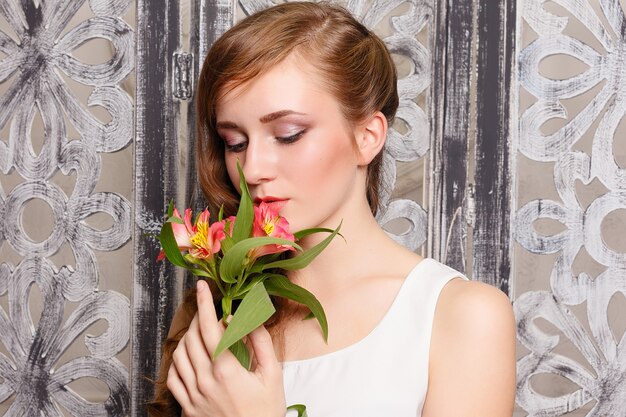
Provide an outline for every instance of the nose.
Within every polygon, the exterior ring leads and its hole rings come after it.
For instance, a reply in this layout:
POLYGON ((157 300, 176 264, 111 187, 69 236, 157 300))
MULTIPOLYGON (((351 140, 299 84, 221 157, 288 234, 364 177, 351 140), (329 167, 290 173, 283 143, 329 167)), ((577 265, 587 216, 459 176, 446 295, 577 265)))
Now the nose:
POLYGON ((245 153, 245 158, 243 162, 242 169, 248 184, 252 186, 261 184, 273 180, 276 174, 277 155, 273 151, 271 142, 265 138, 262 137, 258 138, 249 138, 248 144, 245 153))

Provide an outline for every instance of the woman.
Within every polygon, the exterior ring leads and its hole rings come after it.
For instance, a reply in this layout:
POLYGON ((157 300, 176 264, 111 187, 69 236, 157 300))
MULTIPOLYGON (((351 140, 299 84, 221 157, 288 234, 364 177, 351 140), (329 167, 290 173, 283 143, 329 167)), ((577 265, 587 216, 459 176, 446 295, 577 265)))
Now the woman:
MULTIPOLYGON (((284 3, 246 18, 221 37, 209 51, 199 80, 197 101, 199 179, 213 214, 224 204, 226 214, 233 214, 237 206, 239 178, 235 164, 240 161, 254 200, 272 203, 290 223, 292 231, 312 227, 335 228, 341 221, 344 240, 337 239, 308 267, 288 275, 292 281, 308 289, 321 301, 329 321, 329 337, 326 345, 316 320, 301 320, 308 312, 293 303, 282 302, 272 322, 253 331, 248 341, 256 362, 252 372, 244 370, 229 351, 212 361, 207 353, 214 349, 224 329, 217 320, 211 293, 202 281, 175 315, 164 351, 160 384, 150 409, 152 416, 182 414, 188 416, 284 416, 286 404, 305 403, 310 417, 345 416, 499 417, 512 415, 515 384, 515 330, 511 306, 505 294, 490 286, 472 281, 433 260, 424 259, 393 242, 375 221, 382 153, 388 128, 398 106, 395 67, 382 41, 355 20, 345 10, 328 4, 284 3)), ((314 245, 321 237, 314 236, 303 242, 305 248, 314 245)))

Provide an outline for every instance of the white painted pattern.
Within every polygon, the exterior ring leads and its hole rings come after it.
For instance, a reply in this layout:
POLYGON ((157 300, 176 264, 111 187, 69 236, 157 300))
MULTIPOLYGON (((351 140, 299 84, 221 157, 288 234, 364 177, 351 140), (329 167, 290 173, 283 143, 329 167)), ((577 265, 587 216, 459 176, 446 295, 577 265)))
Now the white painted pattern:
POLYGON ((626 409, 626 337, 616 340, 609 325, 607 309, 612 296, 619 292, 626 295, 626 255, 609 248, 603 240, 600 225, 609 213, 626 207, 626 171, 617 165, 614 153, 617 127, 626 114, 626 19, 619 0, 599 0, 599 7, 594 8, 589 0, 553 0, 581 22, 597 40, 605 51, 600 51, 569 35, 564 31, 569 19, 546 11, 544 0, 525 0, 520 2, 522 17, 539 37, 521 51, 519 57, 519 83, 539 100, 522 114, 519 125, 519 151, 531 160, 554 163, 554 181, 560 200, 534 199, 517 210, 513 226, 515 237, 525 250, 538 254, 558 254, 550 278, 550 290, 527 292, 518 297, 514 304, 517 319, 519 339, 530 352, 518 362, 517 403, 532 416, 557 416, 578 410, 591 401, 596 401, 587 416, 623 416, 626 409), (574 57, 589 66, 584 73, 561 80, 550 79, 541 74, 538 63, 552 55, 574 57), (533 389, 532 377, 543 374, 554 374, 568 379, 580 388, 557 397, 546 396, 533 389), (561 338, 541 331, 534 319, 544 319, 557 328, 582 355, 592 368, 554 351, 561 338), (573 266, 576 256, 583 248, 607 270, 593 279, 586 273, 574 275, 573 266), (576 196, 575 181, 590 184, 596 178, 608 191, 594 200, 588 207, 583 207, 576 196), (597 86, 602 86, 585 108, 573 117, 569 117, 562 103, 567 99, 587 93, 597 86), (564 225, 565 231, 546 237, 535 230, 533 223, 540 219, 553 219, 564 225), (590 154, 574 148, 595 121, 599 123, 590 154), (551 135, 544 135, 540 129, 544 123, 556 119, 567 119, 563 126, 551 135), (586 303, 589 332, 574 313, 571 307, 586 303))
POLYGON ((11 84, 0 98, 0 128, 10 124, 9 138, 0 137, 0 172, 6 175, 16 172, 24 181, 8 192, 0 187, 0 244, 8 244, 23 258, 16 266, 6 263, 0 264, 0 295, 8 295, 9 311, 0 310, 0 341, 11 356, 0 355, 0 403, 14 396, 5 416, 43 415, 50 416, 61 415, 59 405, 74 415, 88 416, 125 415, 129 409, 128 371, 115 356, 127 346, 130 332, 130 307, 128 298, 112 290, 99 290, 99 272, 94 251, 113 251, 129 241, 131 232, 131 205, 125 198, 113 192, 95 192, 101 169, 100 154, 119 150, 127 146, 133 138, 133 100, 117 86, 134 69, 134 32, 124 21, 117 17, 127 9, 131 0, 90 0, 89 5, 95 16, 82 22, 63 35, 62 31, 85 1, 31 2, 4 0, 0 4, 0 11, 18 37, 17 42, 0 30, 0 51, 7 55, 0 63, 0 84, 11 79, 11 84), (34 242, 26 234, 21 223, 26 203, 35 199, 42 200, 52 208, 54 225, 49 236, 41 242, 34 242), (106 62, 94 65, 83 63, 72 56, 71 51, 93 38, 107 39, 114 47, 113 57, 106 62), (109 396, 103 403, 91 403, 65 385, 84 377, 96 378, 108 386, 109 396), (95 87, 88 100, 88 106, 101 106, 111 114, 111 120, 104 124, 90 113, 61 78, 61 73, 80 83, 95 87), (87 333, 83 336, 88 355, 73 358, 60 365, 58 361, 71 344, 100 319, 106 321, 109 327, 96 337, 87 333), (31 130, 36 113, 41 114, 45 138, 39 155, 32 149, 31 130), (66 265, 58 268, 49 259, 65 243, 72 248, 76 267, 66 265), (33 323, 29 310, 29 294, 36 285, 42 294, 43 310, 38 323, 33 323), (106 231, 93 228, 85 220, 96 213, 104 213, 111 217, 112 225, 106 231), (66 176, 76 175, 74 190, 68 196, 52 177, 59 172, 66 176), (79 140, 69 140, 64 114, 81 136, 79 140), (79 304, 64 321, 64 310, 69 302, 79 304))

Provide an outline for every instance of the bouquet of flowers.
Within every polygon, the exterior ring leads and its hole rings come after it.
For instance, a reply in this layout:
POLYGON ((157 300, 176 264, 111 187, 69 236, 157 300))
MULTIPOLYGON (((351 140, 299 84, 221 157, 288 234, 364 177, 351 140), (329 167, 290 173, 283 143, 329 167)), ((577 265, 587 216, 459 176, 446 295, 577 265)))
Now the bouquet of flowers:
MULTIPOLYGON (((279 215, 277 204, 262 202, 256 207, 253 203, 241 168, 238 164, 240 179, 241 199, 237 214, 224 219, 221 209, 217 221, 211 223, 206 209, 192 222, 192 210, 186 209, 182 218, 171 202, 168 211, 168 218, 162 227, 159 237, 162 248, 159 259, 167 258, 173 264, 184 268, 202 279, 213 280, 221 293, 222 316, 226 329, 212 357, 214 359, 228 348, 245 368, 251 370, 251 358, 242 338, 268 320, 276 310, 269 295, 284 297, 304 305, 311 311, 307 318, 317 318, 326 341, 328 336, 327 320, 321 304, 312 293, 293 283, 284 275, 285 271, 303 268, 322 252, 339 232, 341 224, 335 230, 322 228, 307 229, 291 234, 287 220, 279 215), (330 233, 320 243, 305 251, 297 242, 304 237, 319 232, 330 233)), ((300 411, 302 406, 292 406, 300 411)))

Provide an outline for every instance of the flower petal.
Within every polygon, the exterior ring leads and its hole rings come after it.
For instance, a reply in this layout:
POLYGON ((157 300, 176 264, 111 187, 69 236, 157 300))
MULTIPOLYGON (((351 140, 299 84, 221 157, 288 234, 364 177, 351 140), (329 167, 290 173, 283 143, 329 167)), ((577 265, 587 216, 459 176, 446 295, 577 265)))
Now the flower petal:
MULTIPOLYGON (((188 229, 186 224, 174 223, 173 221, 171 224, 175 239, 179 249, 184 250, 189 248, 192 246, 188 229)), ((178 218, 182 220, 180 215, 176 208, 174 208, 172 217, 178 218)), ((187 217, 191 215, 190 209, 187 209, 185 213, 185 222, 187 222, 187 217)))
MULTIPOLYGON (((187 208, 185 211, 184 222, 185 222, 185 226, 189 235, 195 233, 194 227, 191 225, 192 212, 191 208, 187 208)), ((175 208, 174 210, 174 214, 177 215, 177 212, 175 208)))
POLYGON ((224 230, 225 226, 224 222, 214 222, 210 227, 209 232, 210 238, 212 245, 212 251, 211 249, 212 254, 218 253, 221 248, 221 242, 226 236, 225 232, 224 230))

